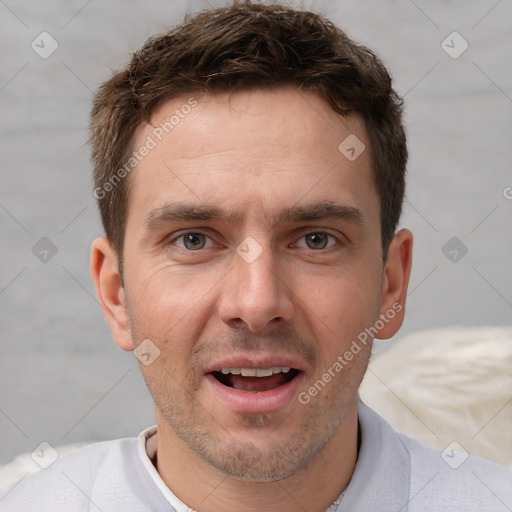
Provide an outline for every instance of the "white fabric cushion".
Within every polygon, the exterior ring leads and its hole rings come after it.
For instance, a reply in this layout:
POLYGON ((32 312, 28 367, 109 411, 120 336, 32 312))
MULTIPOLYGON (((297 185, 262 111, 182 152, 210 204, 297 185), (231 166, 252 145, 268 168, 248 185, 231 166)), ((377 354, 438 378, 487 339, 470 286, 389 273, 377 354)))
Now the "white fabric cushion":
MULTIPOLYGON (((41 470, 41 467, 35 462, 30 453, 24 453, 19 455, 9 463, 2 466, 0 466, 0 489, 6 488, 12 485, 28 474, 41 470)), ((87 443, 75 443, 56 447, 55 449, 58 453, 59 457, 83 447, 87 443)))
MULTIPOLYGON (((360 391, 362 401, 380 414, 398 431, 425 443, 441 448, 445 448, 455 442, 468 452, 508 466, 512 466, 512 327, 480 327, 470 328, 452 327, 417 332, 398 341, 386 352, 371 361, 360 391)), ((456 444, 449 447, 461 450, 456 444)))

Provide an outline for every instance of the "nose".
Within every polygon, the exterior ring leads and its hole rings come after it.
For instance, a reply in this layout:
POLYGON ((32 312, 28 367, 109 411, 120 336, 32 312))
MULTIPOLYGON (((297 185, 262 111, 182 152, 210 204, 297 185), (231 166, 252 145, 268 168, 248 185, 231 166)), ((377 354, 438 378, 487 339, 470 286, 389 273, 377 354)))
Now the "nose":
POLYGON ((226 276, 219 306, 219 314, 222 321, 231 327, 238 328, 243 327, 255 332, 261 332, 268 328, 287 323, 293 318, 294 312, 292 285, 280 271, 270 248, 268 245, 254 261, 247 260, 237 254, 233 255, 233 269, 226 276))

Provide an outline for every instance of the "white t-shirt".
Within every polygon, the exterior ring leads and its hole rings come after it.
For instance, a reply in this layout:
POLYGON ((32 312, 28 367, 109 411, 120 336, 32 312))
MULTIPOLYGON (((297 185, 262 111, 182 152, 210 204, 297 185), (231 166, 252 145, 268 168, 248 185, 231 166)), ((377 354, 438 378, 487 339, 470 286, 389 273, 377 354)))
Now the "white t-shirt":
MULTIPOLYGON (((381 417, 360 402, 358 410, 361 433, 361 446, 354 473, 336 512, 510 512, 512 508, 512 469, 475 457, 459 455, 450 450, 443 453, 395 432, 381 417)), ((178 499, 162 480, 151 461, 156 451, 156 428, 152 427, 141 433, 138 437, 94 444, 62 457, 47 469, 25 477, 11 487, 0 492, 0 512, 191 512, 190 508, 178 499)))

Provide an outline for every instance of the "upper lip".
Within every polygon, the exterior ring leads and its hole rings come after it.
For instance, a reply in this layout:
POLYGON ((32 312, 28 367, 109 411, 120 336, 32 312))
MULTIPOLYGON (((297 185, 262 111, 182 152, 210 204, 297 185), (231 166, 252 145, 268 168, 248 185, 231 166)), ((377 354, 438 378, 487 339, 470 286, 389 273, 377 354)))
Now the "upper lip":
POLYGON ((224 368, 255 368, 289 367, 303 372, 304 364, 295 357, 275 354, 234 354, 210 363, 205 367, 205 374, 211 373, 215 371, 219 371, 224 368))

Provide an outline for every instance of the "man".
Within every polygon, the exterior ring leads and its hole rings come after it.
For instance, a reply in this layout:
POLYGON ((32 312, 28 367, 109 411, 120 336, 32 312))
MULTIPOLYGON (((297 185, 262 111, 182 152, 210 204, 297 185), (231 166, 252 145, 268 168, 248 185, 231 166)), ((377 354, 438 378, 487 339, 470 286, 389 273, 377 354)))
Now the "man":
POLYGON ((1 511, 221 511, 497 511, 512 510, 512 470, 471 457, 455 471, 445 464, 437 451, 396 433, 382 419, 358 401, 357 392, 367 366, 373 338, 389 338, 397 332, 403 320, 412 251, 412 233, 396 229, 402 206, 407 153, 399 97, 393 92, 389 75, 375 54, 349 40, 338 28, 315 14, 281 6, 238 3, 233 6, 201 13, 163 36, 149 40, 127 66, 99 88, 92 111, 91 140, 95 190, 107 237, 94 241, 91 256, 91 271, 99 301, 117 344, 124 350, 134 350, 155 404, 156 425, 138 437, 93 445, 59 460, 48 469, 24 479, 0 501, 1 511))

